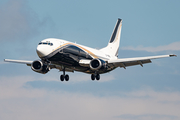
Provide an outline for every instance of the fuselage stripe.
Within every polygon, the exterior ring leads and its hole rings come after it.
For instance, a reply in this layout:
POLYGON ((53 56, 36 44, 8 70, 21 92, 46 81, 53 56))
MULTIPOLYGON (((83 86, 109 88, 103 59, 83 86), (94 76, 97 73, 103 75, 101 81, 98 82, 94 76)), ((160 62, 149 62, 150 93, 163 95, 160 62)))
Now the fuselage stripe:
POLYGON ((82 47, 76 44, 70 43, 66 43, 60 46, 51 52, 57 51, 56 50, 67 45, 73 45, 83 50, 88 53, 94 58, 98 58, 95 54, 85 48, 82 47))

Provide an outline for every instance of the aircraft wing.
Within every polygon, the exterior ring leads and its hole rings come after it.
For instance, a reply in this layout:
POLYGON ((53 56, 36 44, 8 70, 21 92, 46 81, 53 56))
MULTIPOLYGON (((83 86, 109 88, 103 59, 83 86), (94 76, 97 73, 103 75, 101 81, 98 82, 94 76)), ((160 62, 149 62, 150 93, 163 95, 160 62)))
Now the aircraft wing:
POLYGON ((173 54, 171 55, 167 55, 153 56, 143 57, 129 58, 118 59, 112 60, 108 60, 107 63, 108 61, 108 65, 112 65, 116 67, 124 67, 122 68, 126 69, 126 67, 136 65, 141 65, 143 68, 143 64, 147 63, 151 63, 151 59, 155 59, 169 57, 177 56, 173 54))
POLYGON ((20 60, 16 60, 8 59, 4 59, 5 62, 11 62, 16 63, 27 64, 27 66, 31 66, 31 65, 33 61, 20 60))
MULTIPOLYGON (((33 61, 19 60, 5 59, 3 60, 6 62, 10 62, 15 63, 26 64, 28 66, 32 66, 30 65, 34 62, 33 61)), ((51 64, 48 66, 52 69, 53 68, 59 69, 60 71, 64 71, 63 70, 62 66, 51 64)), ((66 68, 66 71, 70 72, 74 72, 74 70, 72 69, 66 68)))

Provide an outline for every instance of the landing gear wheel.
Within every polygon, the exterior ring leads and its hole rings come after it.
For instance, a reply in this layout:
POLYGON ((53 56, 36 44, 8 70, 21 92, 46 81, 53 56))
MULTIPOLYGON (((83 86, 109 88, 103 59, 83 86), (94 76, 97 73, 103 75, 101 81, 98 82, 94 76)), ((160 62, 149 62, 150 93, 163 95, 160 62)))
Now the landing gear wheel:
POLYGON ((91 74, 91 79, 93 80, 97 79, 95 80, 100 80, 100 75, 98 74, 91 74))
POLYGON ((64 81, 64 77, 65 79, 64 75, 61 75, 60 78, 61 81, 64 81))
POLYGON ((65 80, 68 81, 69 79, 69 75, 66 74, 65 76, 65 80))
POLYGON ((95 80, 95 75, 93 74, 91 74, 91 79, 94 80, 95 80))
POLYGON ((96 80, 100 80, 100 75, 98 73, 96 76, 96 80))
POLYGON ((64 79, 67 81, 69 81, 69 75, 67 73, 65 76, 65 68, 63 69, 63 73, 60 77, 60 80, 63 81, 64 81, 64 79))

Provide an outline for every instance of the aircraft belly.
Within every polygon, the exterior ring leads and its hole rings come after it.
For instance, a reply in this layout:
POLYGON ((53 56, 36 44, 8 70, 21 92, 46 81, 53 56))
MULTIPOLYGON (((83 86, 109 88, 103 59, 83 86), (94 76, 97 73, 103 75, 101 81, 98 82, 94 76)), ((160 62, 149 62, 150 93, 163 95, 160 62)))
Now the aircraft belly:
POLYGON ((81 59, 80 57, 75 55, 76 54, 72 53, 74 54, 70 53, 65 52, 67 53, 55 52, 57 53, 51 53, 54 55, 50 55, 45 58, 48 59, 50 61, 51 61, 52 64, 54 64, 66 67, 67 68, 71 69, 75 71, 77 71, 84 72, 88 70, 90 68, 80 66, 79 63, 79 59, 81 59))
MULTIPOLYGON (((83 59, 92 60, 93 58, 88 54, 84 51, 76 46, 72 45, 66 45, 68 46, 59 47, 61 48, 57 49, 45 57, 41 58, 42 59, 46 60, 51 61, 52 64, 59 65, 72 70, 73 71, 77 71, 91 74, 95 72, 91 70, 90 67, 84 67, 79 65, 79 60, 83 59)), ((112 67, 109 67, 108 69, 98 70, 99 75, 100 74, 108 72, 116 68, 112 67)))
MULTIPOLYGON (((95 72, 91 70, 90 67, 84 67, 79 65, 79 61, 78 56, 73 55, 69 53, 68 54, 64 54, 57 52, 59 53, 56 53, 53 57, 52 55, 49 59, 48 57, 49 62, 50 60, 52 64, 63 66, 69 69, 72 69, 73 71, 77 71, 86 73, 91 74, 95 72)), ((108 72, 116 68, 113 67, 112 69, 112 67, 107 69, 101 70, 99 70, 98 73, 100 74, 108 72)))

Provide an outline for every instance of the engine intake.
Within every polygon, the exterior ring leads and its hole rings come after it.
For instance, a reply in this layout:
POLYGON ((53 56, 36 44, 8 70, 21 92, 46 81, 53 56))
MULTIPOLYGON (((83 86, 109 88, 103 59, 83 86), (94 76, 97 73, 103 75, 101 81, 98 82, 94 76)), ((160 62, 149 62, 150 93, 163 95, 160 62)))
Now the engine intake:
POLYGON ((31 69, 36 72, 44 74, 48 72, 50 69, 46 64, 43 64, 43 62, 39 60, 35 60, 37 61, 33 61, 33 63, 31 65, 31 69))
POLYGON ((101 69, 105 69, 106 67, 106 62, 100 59, 93 59, 92 61, 91 59, 90 66, 91 70, 95 71, 101 69))

